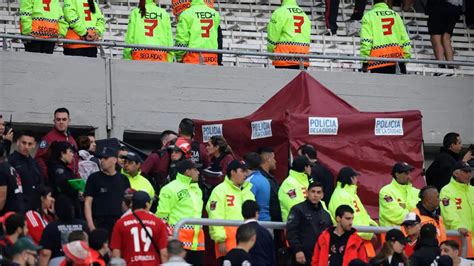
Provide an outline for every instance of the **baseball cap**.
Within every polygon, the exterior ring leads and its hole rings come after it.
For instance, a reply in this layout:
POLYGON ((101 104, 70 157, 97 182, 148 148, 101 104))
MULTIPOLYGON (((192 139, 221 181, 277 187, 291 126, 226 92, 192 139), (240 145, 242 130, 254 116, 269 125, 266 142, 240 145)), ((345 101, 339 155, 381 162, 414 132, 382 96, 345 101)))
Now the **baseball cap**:
POLYGON ((472 169, 470 165, 466 162, 457 162, 454 167, 454 170, 471 171, 472 171, 472 169))
POLYGON ((420 217, 415 213, 414 212, 410 212, 405 216, 404 220, 401 225, 404 226, 408 226, 412 225, 419 224, 421 221, 420 217))
POLYGON ((95 155, 100 158, 118 157, 118 151, 116 149, 109 147, 104 147, 95 155))
POLYGON ((392 169, 392 173, 398 173, 409 172, 415 169, 414 167, 405 162, 396 162, 392 169))
POLYGON ((188 159, 186 159, 184 160, 179 162, 176 167, 178 172, 180 173, 184 173, 186 170, 191 169, 197 169, 203 166, 201 165, 203 164, 197 164, 192 161, 188 159))
POLYGON ((133 152, 129 151, 126 156, 121 156, 121 157, 126 159, 130 161, 133 161, 139 163, 143 163, 143 161, 141 157, 137 154, 133 152))
POLYGON ((150 197, 147 192, 141 191, 135 191, 137 192, 133 193, 132 200, 132 206, 146 206, 146 203, 151 201, 150 197))
POLYGON ((89 265, 93 263, 98 257, 98 253, 90 248, 89 247, 86 241, 77 240, 63 245, 63 250, 66 257, 72 260, 75 264, 76 265, 89 265))
POLYGON ((304 155, 300 155, 302 156, 298 156, 293 160, 292 167, 297 169, 301 169, 305 167, 305 166, 312 165, 310 166, 315 165, 304 155))
POLYGON ((230 162, 227 167, 227 173, 230 173, 232 170, 237 171, 237 169, 247 170, 248 168, 244 161, 234 160, 230 162))
POLYGON ((350 178, 356 176, 360 176, 360 174, 358 173, 350 167, 345 167, 341 168, 338 174, 338 180, 341 180, 345 178, 350 178))
POLYGON ((317 152, 315 148, 312 145, 308 144, 304 144, 298 149, 300 150, 302 155, 305 155, 309 157, 310 161, 315 162, 317 158, 317 152))
POLYGON ((386 240, 389 241, 397 241, 404 245, 406 245, 408 242, 407 238, 405 236, 400 230, 396 229, 392 229, 388 231, 386 235, 386 240))
POLYGON ((437 229, 434 225, 430 223, 427 223, 423 225, 420 230, 420 238, 429 239, 436 239, 437 237, 437 229))
POLYGON ((18 239, 13 246, 12 251, 12 255, 17 254, 22 252, 26 250, 36 251, 42 249, 42 246, 39 246, 33 243, 33 241, 28 237, 22 237, 18 239))

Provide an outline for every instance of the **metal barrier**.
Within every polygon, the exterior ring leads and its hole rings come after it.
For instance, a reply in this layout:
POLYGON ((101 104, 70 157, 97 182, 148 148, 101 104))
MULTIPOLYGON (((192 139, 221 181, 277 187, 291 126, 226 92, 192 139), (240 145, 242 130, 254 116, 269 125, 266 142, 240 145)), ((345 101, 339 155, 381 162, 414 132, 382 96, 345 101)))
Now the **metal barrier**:
MULTIPOLYGON (((337 60, 364 61, 373 60, 373 61, 392 62, 411 63, 418 64, 433 64, 435 65, 444 64, 460 66, 474 66, 474 62, 466 61, 447 61, 433 60, 411 59, 388 58, 374 57, 339 56, 335 56, 314 54, 290 54, 246 51, 236 51, 221 49, 222 50, 203 49, 199 49, 180 47, 159 46, 147 45, 135 45, 127 44, 122 42, 106 41, 91 42, 87 41, 64 39, 54 38, 48 39, 44 39, 27 36, 1 33, 0 36, 3 40, 3 50, 8 50, 7 39, 31 40, 63 43, 96 45, 100 47, 115 47, 128 48, 153 49, 167 51, 182 51, 199 53, 200 57, 200 63, 205 64, 201 53, 213 53, 240 56, 258 56, 268 58, 276 57, 274 56, 300 59, 300 68, 303 69, 304 60, 314 59, 327 60, 337 60)), ((105 57, 104 49, 101 49, 101 56, 105 57)))
MULTIPOLYGON (((173 231, 173 238, 178 240, 179 231, 181 227, 187 224, 195 225, 214 226, 239 226, 245 223, 244 221, 234 220, 215 219, 201 218, 200 219, 194 218, 184 218, 175 224, 173 231)), ((354 226, 354 228, 360 232, 365 232, 374 233, 378 234, 385 233, 394 228, 400 229, 400 227, 362 226, 354 226)), ((452 230, 446 231, 447 236, 452 237, 460 237, 462 246, 461 249, 461 253, 462 257, 466 258, 467 254, 468 246, 467 239, 461 235, 457 230, 452 230)), ((259 221, 260 225, 266 228, 277 229, 286 229, 286 223, 282 222, 273 222, 259 221)))

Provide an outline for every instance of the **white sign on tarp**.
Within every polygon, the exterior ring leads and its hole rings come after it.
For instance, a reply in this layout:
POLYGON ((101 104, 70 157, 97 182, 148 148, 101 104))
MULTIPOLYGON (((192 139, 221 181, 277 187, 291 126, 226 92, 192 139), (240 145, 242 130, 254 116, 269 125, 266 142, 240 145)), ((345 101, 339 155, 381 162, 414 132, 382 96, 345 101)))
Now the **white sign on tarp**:
POLYGON ((208 142, 211 137, 214 136, 222 136, 223 134, 223 125, 221 124, 212 124, 210 125, 202 125, 202 128, 203 142, 208 142))
POLYGON ((376 118, 375 121, 374 134, 377 136, 400 136, 404 135, 403 124, 403 118, 376 118))
POLYGON ((338 131, 338 118, 336 117, 309 117, 308 120, 309 126, 309 130, 308 134, 311 135, 337 135, 338 131))
POLYGON ((272 131, 271 124, 272 120, 263 120, 259 121, 255 121, 251 122, 251 127, 252 131, 251 138, 252 140, 257 139, 272 137, 272 131))

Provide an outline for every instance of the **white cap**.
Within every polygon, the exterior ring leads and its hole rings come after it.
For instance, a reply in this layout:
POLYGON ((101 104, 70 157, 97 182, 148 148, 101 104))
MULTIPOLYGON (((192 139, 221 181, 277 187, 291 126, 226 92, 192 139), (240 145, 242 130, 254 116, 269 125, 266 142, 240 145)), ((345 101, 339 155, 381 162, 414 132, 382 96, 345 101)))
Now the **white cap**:
POLYGON ((407 224, 409 224, 420 223, 421 221, 420 217, 415 213, 413 212, 409 212, 405 217, 403 222, 402 225, 407 224))

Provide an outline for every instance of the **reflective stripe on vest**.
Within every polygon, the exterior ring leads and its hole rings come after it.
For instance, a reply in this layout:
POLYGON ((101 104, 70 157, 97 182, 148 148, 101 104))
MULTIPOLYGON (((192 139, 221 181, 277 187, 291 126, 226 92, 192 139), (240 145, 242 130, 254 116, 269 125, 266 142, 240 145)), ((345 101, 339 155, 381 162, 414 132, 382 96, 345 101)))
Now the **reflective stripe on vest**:
MULTIPOLYGON (((403 51, 401 48, 399 44, 386 44, 388 45, 378 46, 374 46, 371 51, 370 56, 373 57, 394 58, 403 58, 403 51)), ((368 70, 378 68, 395 65, 397 63, 393 62, 372 61, 368 61, 368 70)))
POLYGON ((131 55, 133 60, 142 60, 160 62, 167 62, 167 52, 158 50, 144 49, 134 49, 136 50, 132 50, 131 55))
MULTIPOLYGON (((199 55, 199 53, 193 53, 189 52, 188 54, 187 52, 183 59, 183 62, 189 64, 200 64, 199 55)), ((209 65, 217 65, 217 54, 211 53, 202 53, 204 64, 209 65)))
MULTIPOLYGON (((277 42, 274 52, 276 53, 297 54, 309 54, 309 44, 304 43, 290 42, 277 42)), ((275 56, 272 63, 275 66, 292 66, 300 64, 300 59, 296 58, 283 57, 279 57, 275 56)), ((309 64, 308 59, 303 59, 304 66, 308 68, 309 64)))
POLYGON ((57 38, 59 35, 59 25, 58 20, 42 18, 32 18, 32 25, 31 36, 37 37, 40 38, 57 38))

